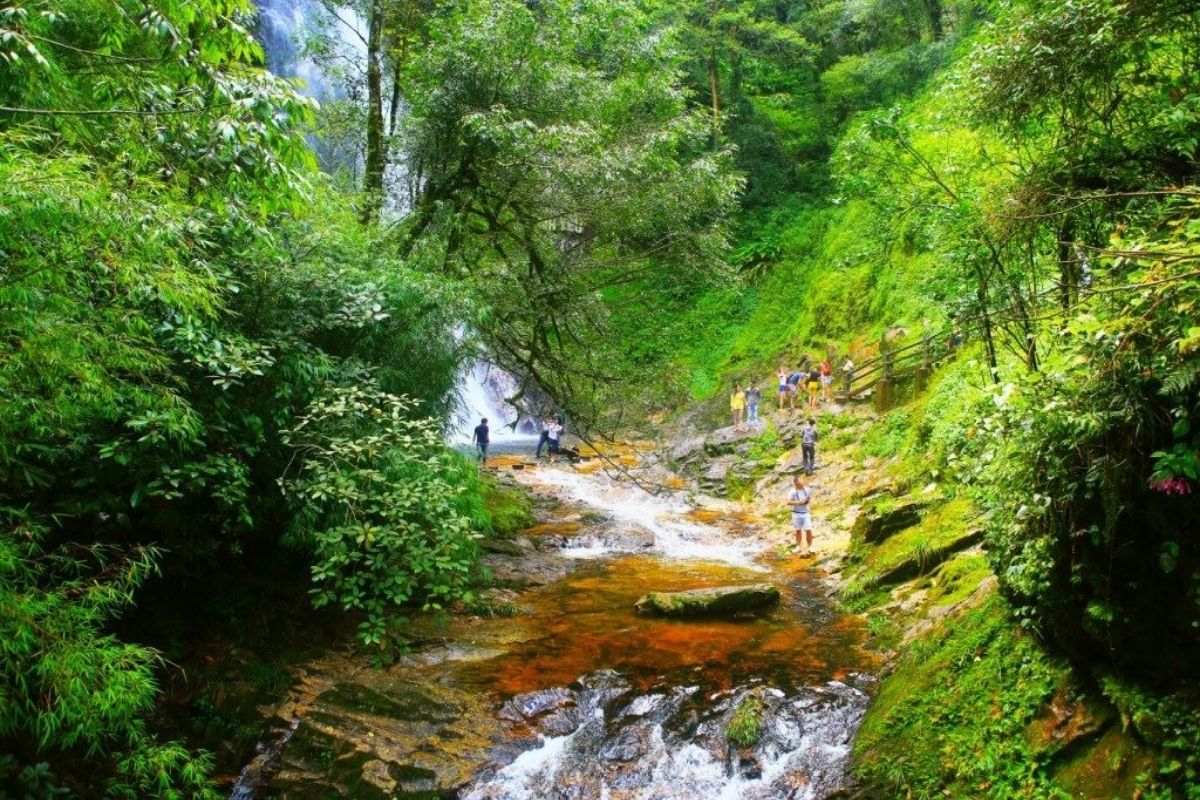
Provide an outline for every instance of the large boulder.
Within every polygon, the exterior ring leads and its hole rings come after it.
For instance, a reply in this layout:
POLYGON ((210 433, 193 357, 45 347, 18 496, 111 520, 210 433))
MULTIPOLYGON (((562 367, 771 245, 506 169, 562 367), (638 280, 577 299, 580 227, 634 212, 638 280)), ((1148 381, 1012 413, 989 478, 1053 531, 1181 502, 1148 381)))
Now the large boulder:
POLYGON ((876 544, 901 531, 911 527, 920 522, 925 503, 911 501, 864 508, 855 520, 851 532, 852 541, 857 543, 876 544))
POLYGON ((679 440, 673 444, 667 454, 668 459, 673 463, 682 464, 690 462, 703 454, 707 437, 703 435, 698 435, 679 440))
POLYGON ((731 452, 737 444, 757 437, 765 431, 765 426, 753 427, 747 427, 740 431, 731 426, 714 430, 707 438, 705 442, 705 450, 711 455, 719 455, 731 452))
POLYGON ((676 592, 656 592, 645 595, 637 601, 636 606, 639 612, 657 614, 673 617, 694 617, 751 610, 767 607, 776 604, 780 597, 779 588, 769 584, 753 584, 738 586, 715 587, 676 592))

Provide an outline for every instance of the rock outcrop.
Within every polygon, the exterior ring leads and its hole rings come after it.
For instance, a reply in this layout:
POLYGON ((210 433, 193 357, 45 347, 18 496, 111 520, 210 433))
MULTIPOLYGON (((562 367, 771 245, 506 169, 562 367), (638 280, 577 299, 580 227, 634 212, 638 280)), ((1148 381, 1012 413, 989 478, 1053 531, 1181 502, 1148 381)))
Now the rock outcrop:
POLYGON ((676 592, 657 592, 648 594, 637 600, 636 607, 639 612, 675 617, 695 617, 758 609, 774 605, 780 598, 779 588, 769 584, 754 584, 739 586, 716 587, 676 592))

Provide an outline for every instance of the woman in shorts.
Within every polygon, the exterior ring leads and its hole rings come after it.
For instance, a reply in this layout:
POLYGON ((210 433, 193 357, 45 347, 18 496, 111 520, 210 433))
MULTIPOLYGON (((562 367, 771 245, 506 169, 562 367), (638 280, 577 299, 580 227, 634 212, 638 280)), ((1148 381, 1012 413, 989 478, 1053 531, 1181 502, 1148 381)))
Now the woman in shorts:
POLYGON ((814 365, 807 375, 808 407, 809 411, 815 411, 817 406, 819 392, 821 384, 821 376, 818 368, 814 365))
POLYGON ((781 412, 785 409, 785 403, 791 403, 794 410, 794 398, 791 392, 791 386, 788 380, 791 371, 784 365, 780 365, 777 375, 778 382, 777 399, 778 410, 781 412))

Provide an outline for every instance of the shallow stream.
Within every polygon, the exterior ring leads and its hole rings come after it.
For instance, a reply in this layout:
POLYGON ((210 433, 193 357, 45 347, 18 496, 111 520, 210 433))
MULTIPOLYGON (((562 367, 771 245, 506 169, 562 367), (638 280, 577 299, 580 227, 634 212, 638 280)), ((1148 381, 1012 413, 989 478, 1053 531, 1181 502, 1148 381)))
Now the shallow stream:
POLYGON ((539 497, 542 520, 511 554, 488 558, 519 612, 516 616, 421 618, 411 622, 417 646, 397 664, 381 668, 350 652, 332 652, 305 665, 291 699, 273 712, 275 729, 234 789, 234 798, 462 798, 470 800, 822 798, 842 788, 850 741, 866 706, 871 659, 862 649, 861 620, 837 613, 826 596, 829 588, 805 562, 783 556, 762 537, 763 524, 723 506, 697 510, 679 492, 652 496, 631 484, 566 466, 511 471, 539 497), (633 603, 645 592, 763 582, 775 582, 783 591, 781 603, 769 611, 726 618, 681 621, 637 615, 633 603), (734 711, 750 697, 761 707, 758 744, 741 749, 725 733, 734 711))

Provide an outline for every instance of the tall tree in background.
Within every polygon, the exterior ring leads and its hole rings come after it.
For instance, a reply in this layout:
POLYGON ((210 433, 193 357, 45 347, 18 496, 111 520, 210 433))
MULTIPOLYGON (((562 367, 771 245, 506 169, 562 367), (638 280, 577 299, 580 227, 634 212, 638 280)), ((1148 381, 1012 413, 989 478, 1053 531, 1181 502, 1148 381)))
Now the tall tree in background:
POLYGON ((611 287, 646 278, 660 290, 721 275, 725 221, 740 187, 727 152, 709 147, 706 115, 689 110, 674 61, 652 34, 651 22, 631 4, 618 2, 577 7, 565 2, 545 2, 535 10, 512 0, 459 4, 433 43, 408 71, 411 104, 405 160, 419 202, 397 229, 397 248, 417 264, 458 281, 483 311, 474 324, 501 363, 575 409, 581 420, 598 418, 604 386, 615 380, 595 345, 606 324, 605 294, 611 287))

